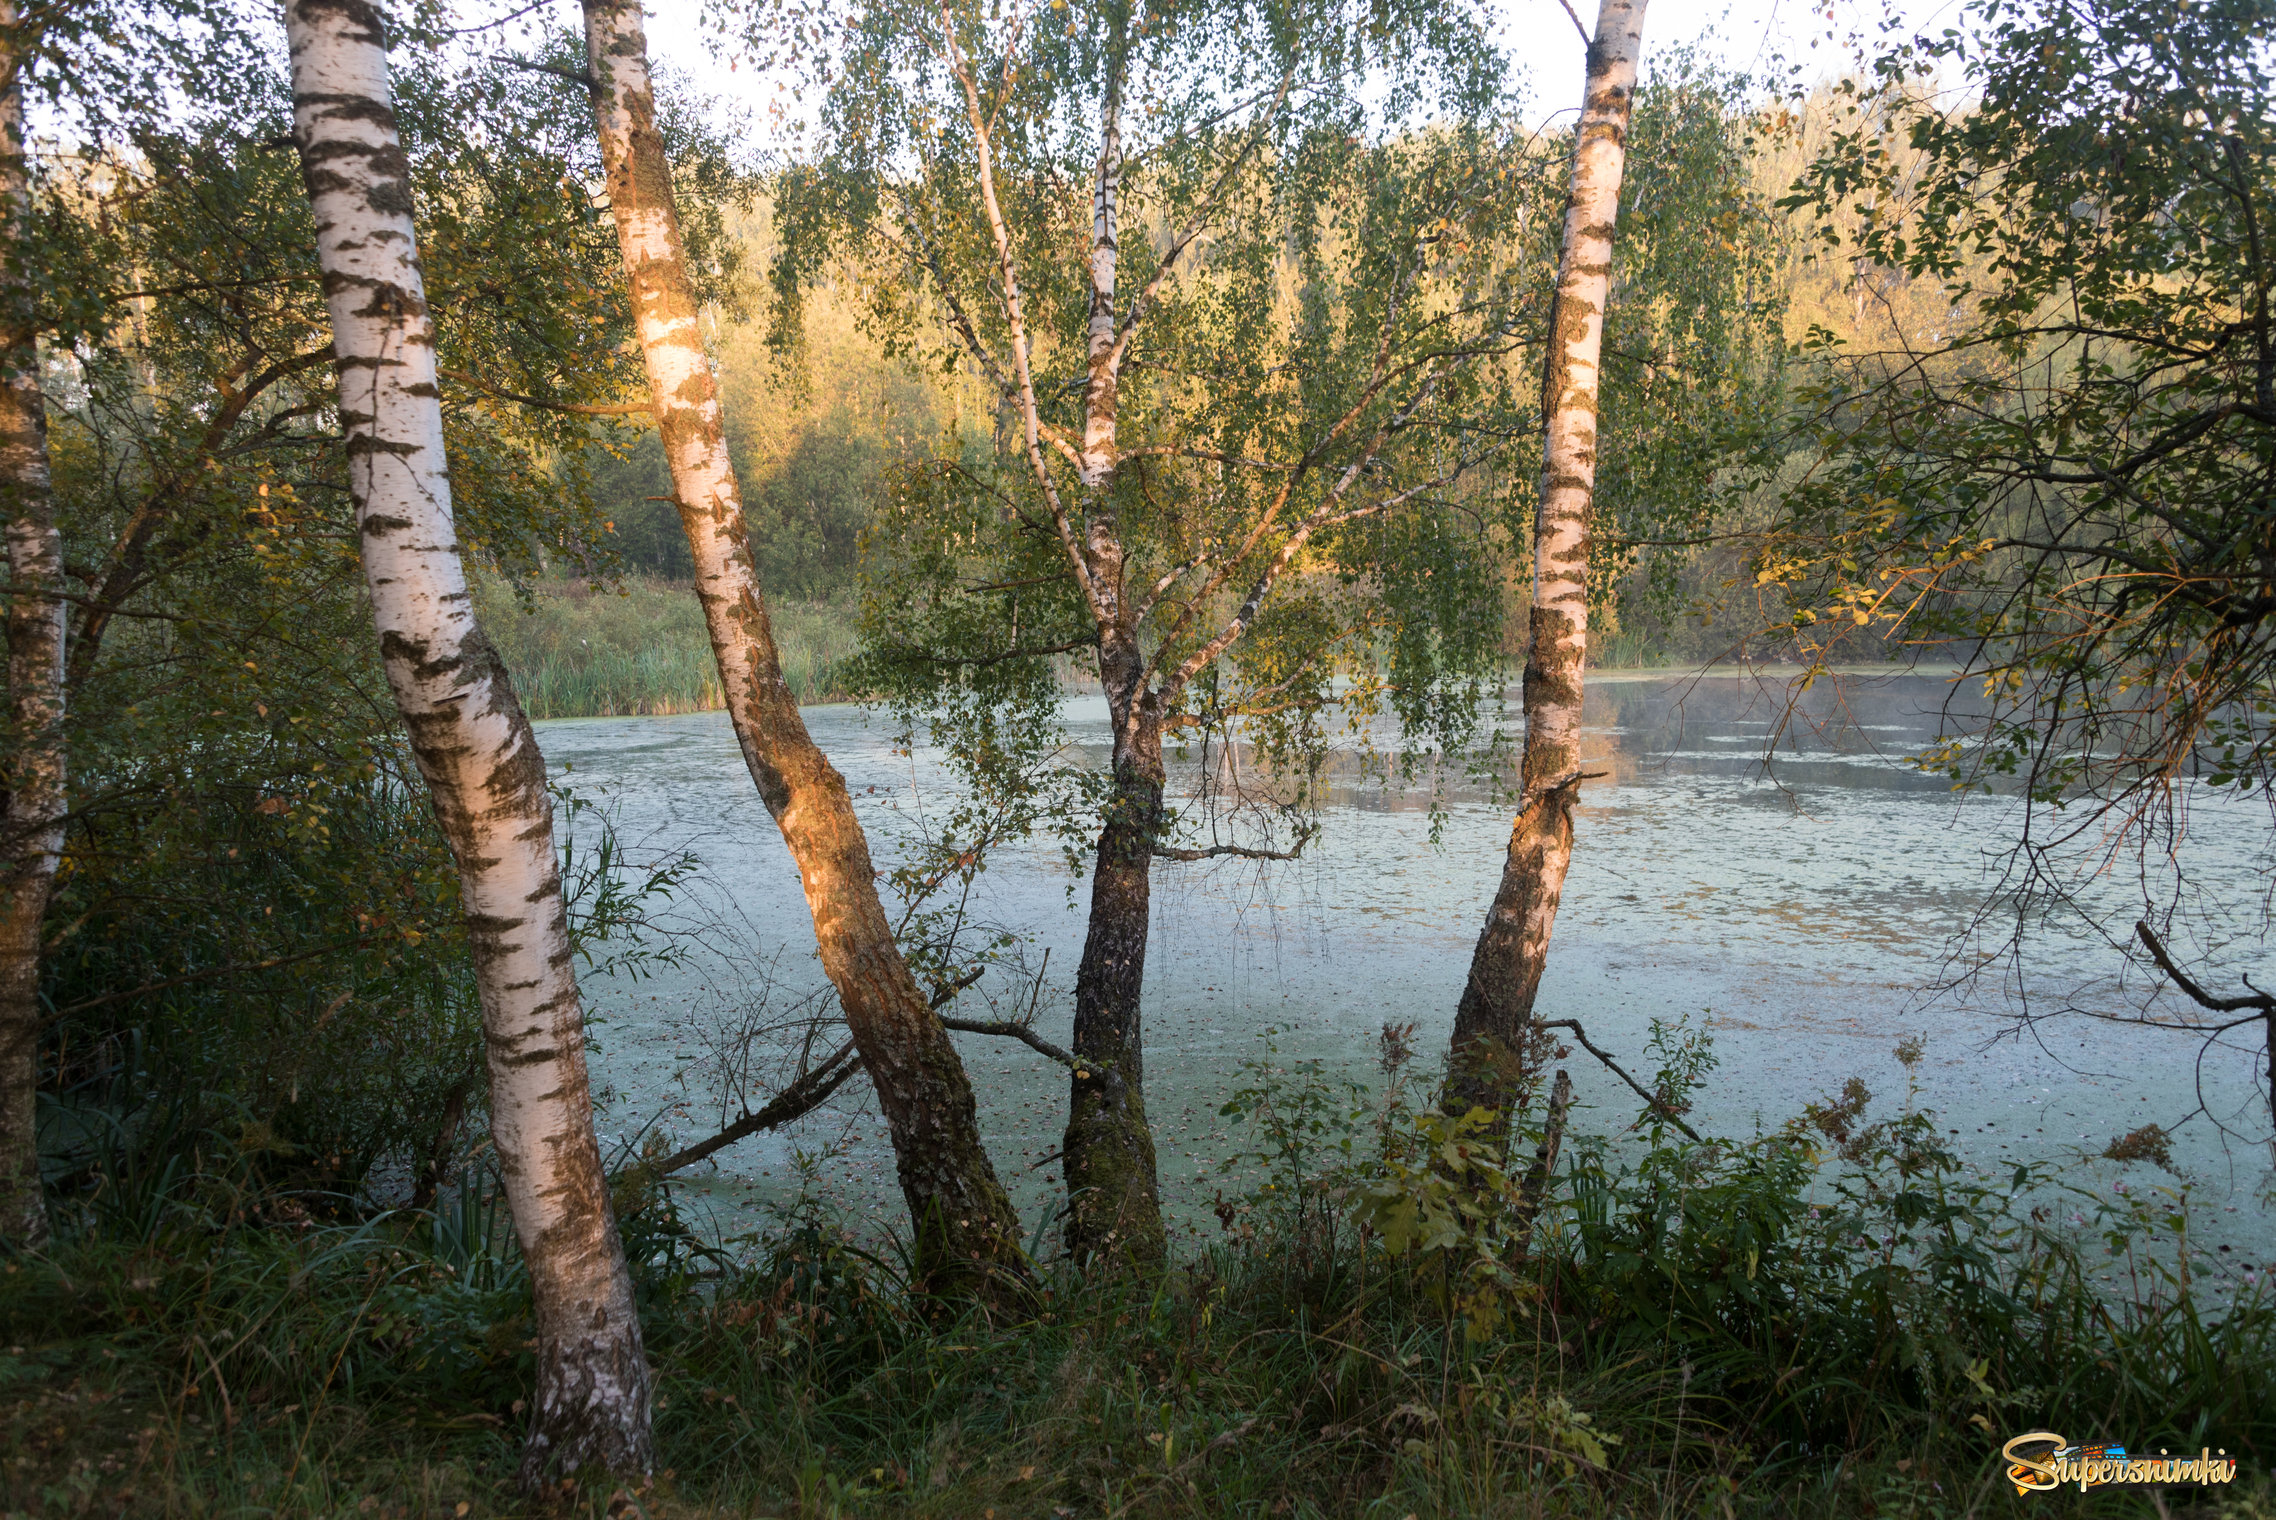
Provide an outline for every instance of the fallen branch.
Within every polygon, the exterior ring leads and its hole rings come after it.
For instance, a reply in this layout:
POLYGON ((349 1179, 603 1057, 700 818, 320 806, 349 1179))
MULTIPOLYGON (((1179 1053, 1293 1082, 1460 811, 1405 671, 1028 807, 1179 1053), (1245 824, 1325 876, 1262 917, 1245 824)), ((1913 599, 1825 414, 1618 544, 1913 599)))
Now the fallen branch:
POLYGON ((704 1159, 750 1135, 789 1124, 820 1106, 844 1083, 862 1070, 862 1064, 850 1040, 820 1064, 799 1076, 757 1112, 747 1113, 714 1136, 667 1157, 653 1167, 654 1176, 668 1175, 704 1159))
POLYGON ((1542 1021, 1537 1027, 1570 1029, 1578 1043, 1642 1097, 1651 1110, 1670 1122, 1695 1142, 1704 1143, 1702 1137, 1678 1116, 1664 1099, 1644 1087, 1625 1071, 1610 1054, 1596 1047, 1576 1020, 1542 1021))
POLYGON ((1572 1085, 1567 1071, 1560 1067, 1556 1073, 1548 1109, 1546 1126, 1534 1159, 1521 1180, 1516 1217, 1511 1230, 1512 1254, 1520 1262, 1528 1255, 1532 1230, 1546 1190, 1547 1180, 1553 1172, 1564 1135, 1572 1094, 1572 1085))

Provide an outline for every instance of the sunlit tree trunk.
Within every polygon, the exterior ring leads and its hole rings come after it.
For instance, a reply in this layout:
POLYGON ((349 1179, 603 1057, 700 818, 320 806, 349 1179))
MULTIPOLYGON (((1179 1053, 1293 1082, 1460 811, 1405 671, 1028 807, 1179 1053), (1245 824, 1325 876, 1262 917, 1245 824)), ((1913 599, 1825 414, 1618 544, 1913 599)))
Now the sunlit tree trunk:
POLYGON ((0 808, 0 1241, 37 1245, 47 1240, 48 1224, 38 1166, 36 1094, 42 928, 57 868, 67 807, 64 670, 66 604, 61 598, 64 559, 52 499, 33 296, 20 240, 29 193, 20 55, 11 44, 18 21, 15 5, 0 0, 0 261, 0 478, 8 566, 6 790, 0 808))
POLYGON ((455 533, 434 348, 379 15, 366 0, 286 0, 296 138, 316 224, 319 261, 332 322, 351 494, 385 670, 458 870, 484 1020, 491 1089, 491 1131, 514 1224, 533 1280, 538 1370, 522 1473, 525 1486, 576 1469, 645 1470, 651 1465, 650 1384, 630 1282, 592 1121, 583 1026, 542 756, 500 660, 475 622, 455 533))
POLYGON ((757 788, 798 863, 823 959, 893 1137, 900 1180, 915 1232, 920 1277, 936 1290, 1004 1283, 1026 1275, 1015 1214, 982 1145, 972 1089, 958 1053, 901 954, 878 896, 866 839, 841 776, 812 741, 781 671, 766 604, 752 562, 739 488, 727 451, 719 393, 701 339, 664 145, 657 128, 640 10, 636 0, 587 0, 585 15, 598 132, 655 408, 730 718, 757 788))
POLYGON ((1503 872, 1460 999, 1451 1048, 1447 1103, 1456 1112, 1478 1105, 1506 1118, 1520 1104, 1540 1065, 1534 1007, 1573 846, 1573 807, 1581 775, 1580 733, 1587 634, 1587 579, 1596 455, 1600 355, 1628 127, 1637 76, 1645 0, 1603 0, 1588 58, 1585 98, 1577 133, 1543 388, 1544 462, 1534 542, 1535 561, 1528 655, 1523 680, 1523 793, 1503 872))

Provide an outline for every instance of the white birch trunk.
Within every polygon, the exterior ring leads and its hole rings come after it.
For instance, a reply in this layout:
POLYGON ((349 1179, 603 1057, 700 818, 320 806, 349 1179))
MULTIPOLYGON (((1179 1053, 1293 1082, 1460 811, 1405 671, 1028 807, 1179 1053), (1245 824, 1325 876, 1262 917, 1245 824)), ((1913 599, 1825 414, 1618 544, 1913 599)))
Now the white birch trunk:
POLYGON ((1540 1065, 1533 1011, 1573 846, 1572 810, 1581 770, 1579 741, 1587 635, 1587 579, 1596 459, 1600 361, 1626 141, 1637 77, 1646 0, 1602 0, 1572 161, 1570 188, 1543 389, 1544 462, 1535 534, 1530 639, 1524 682, 1523 805, 1513 827, 1506 863, 1457 1012, 1448 1092, 1450 1108, 1483 1107, 1506 1116, 1519 1106, 1540 1065))
POLYGON ((501 663, 474 620, 454 527, 430 314, 425 303, 405 156, 396 125, 379 13, 366 0, 286 0, 297 143, 317 226, 318 253, 333 327, 351 490, 385 669, 458 869, 483 1012, 491 1087, 492 1132, 512 1217, 534 1284, 539 1372, 522 1472, 525 1486, 575 1470, 644 1471, 651 1465, 650 1384, 631 1287, 592 1121, 581 1012, 541 754, 501 663))
POLYGON ((35 312, 20 242, 29 199, 20 56, 8 45, 18 21, 15 4, 0 0, 0 228, 0 323, 0 511, 4 511, 10 587, 7 618, 7 753, 4 808, 0 808, 0 1242, 38 1246, 47 1240, 48 1222, 39 1172, 36 1124, 37 1054, 42 1021, 39 1000, 42 928, 63 841, 63 819, 68 808, 64 665, 66 604, 59 595, 63 580, 62 548, 52 498, 35 312))
POLYGON ((809 735, 782 673, 724 433, 722 404, 701 336, 663 140, 657 130, 639 0, 586 0, 585 14, 597 131, 655 410, 729 716, 756 786, 798 864, 821 955, 892 1134, 898 1173, 914 1229, 919 1282, 934 1290, 1023 1291, 1027 1272, 1016 1215, 982 1145, 973 1093, 961 1059, 902 955, 877 894, 873 862, 843 779, 809 735))

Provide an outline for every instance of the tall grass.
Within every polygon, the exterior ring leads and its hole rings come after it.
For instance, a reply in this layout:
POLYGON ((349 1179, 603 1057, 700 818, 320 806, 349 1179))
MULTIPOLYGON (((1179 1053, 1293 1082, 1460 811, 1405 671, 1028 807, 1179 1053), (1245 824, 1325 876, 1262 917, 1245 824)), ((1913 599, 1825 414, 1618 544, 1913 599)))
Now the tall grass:
MULTIPOLYGON (((477 587, 477 605, 486 629, 504 657, 525 708, 534 719, 671 714, 713 710, 724 702, 698 604, 688 584, 652 578, 628 578, 616 589, 597 589, 577 581, 541 582, 527 603, 495 584, 477 587)), ((853 696, 845 680, 858 644, 852 611, 831 603, 780 603, 770 609, 785 679, 801 703, 843 701, 853 696)))

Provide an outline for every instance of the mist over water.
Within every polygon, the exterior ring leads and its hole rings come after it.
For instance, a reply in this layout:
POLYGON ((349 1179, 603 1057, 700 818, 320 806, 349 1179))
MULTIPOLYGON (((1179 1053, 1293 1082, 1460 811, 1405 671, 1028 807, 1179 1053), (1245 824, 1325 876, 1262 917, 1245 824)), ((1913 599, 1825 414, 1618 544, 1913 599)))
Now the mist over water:
MULTIPOLYGON (((2201 1225, 2247 1260, 2276 1249, 2262 1197, 2271 1183, 2258 1031, 2204 1056, 2195 1035, 2095 1021, 2061 1009, 2179 1014, 2108 942, 2128 938, 2147 883, 2165 899, 2164 861, 2075 852, 2078 913, 2030 922, 2019 955, 2005 953, 2017 920, 1997 893, 2019 836, 2020 807, 2012 797, 1957 794, 1904 762, 1934 737, 1951 684, 1933 676, 1870 676, 1819 685, 1793 708, 1780 678, 1594 674, 1588 698, 1589 768, 1608 774, 1583 786, 1576 849, 1539 1005, 1545 1018, 1572 1018, 1646 1082, 1651 1021, 1690 1018, 1711 1028, 1720 1061, 1691 1118, 1702 1131, 1742 1135, 1777 1124, 1860 1076, 1884 1116, 1907 1101, 1899 1039, 1925 1036, 1917 1095, 1977 1164, 2089 1156, 2140 1124, 2176 1125, 2175 1166, 2194 1185, 2201 1225)), ((1179 1230, 1209 1230, 1221 1159, 1237 1147, 1217 1111, 1271 1031, 1280 1061, 1312 1057, 1369 1080, 1382 1024, 1413 1022, 1424 1063, 1441 1058, 1475 938, 1502 865, 1510 814, 1473 787, 1445 791, 1437 844, 1427 790, 1339 785, 1301 861, 1159 863, 1146 983, 1146 1085, 1167 1204, 1179 1230)), ((722 1113, 702 1058, 719 1025, 759 996, 783 1019, 825 990, 794 865, 753 790, 723 713, 540 724, 547 760, 581 793, 607 802, 635 851, 694 850, 703 876, 680 916, 703 927, 686 968, 587 987, 601 1024, 595 1077, 612 1094, 606 1128, 628 1138, 654 1122, 681 1144, 715 1131, 722 1113)), ((899 1214, 890 1149, 858 1082, 790 1133, 752 1137, 683 1176, 723 1230, 745 1229, 792 1184, 792 1150, 832 1148, 821 1187, 856 1213, 899 1214)), ((2266 803, 2193 794, 2173 857, 2184 869, 2185 955, 2209 948, 2225 985, 2265 962, 2258 913, 2270 881, 2266 803)), ((959 1035, 997 1166, 1031 1225, 1053 1206, 1067 1087, 1063 1071, 1014 1041, 959 1035)), ((1037 1030, 1066 1042, 1088 893, 1053 843, 1038 841, 994 856, 972 903, 977 917, 1029 935, 1028 966, 1046 966, 1037 1030)), ((844 705, 807 710, 813 735, 848 779, 881 866, 953 793, 929 757, 895 755, 884 718, 844 705)), ((1571 1055, 1580 1130, 1619 1133, 1637 1114, 1635 1097, 1584 1051, 1571 1055)), ((2080 1159, 2073 1178, 2084 1187, 2175 1182, 2142 1168, 2080 1159)), ((1072 735, 1103 756, 1107 715, 1097 697, 1070 699, 1072 735)), ((959 1011, 989 1017, 976 992, 959 1011)))

